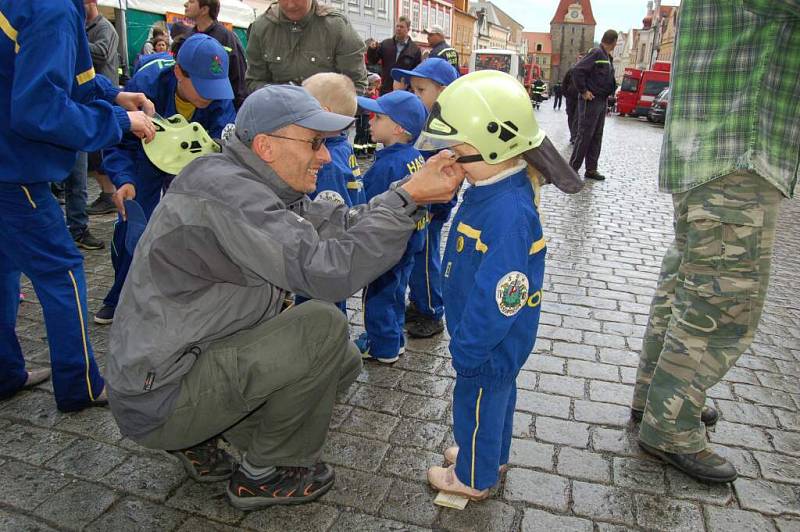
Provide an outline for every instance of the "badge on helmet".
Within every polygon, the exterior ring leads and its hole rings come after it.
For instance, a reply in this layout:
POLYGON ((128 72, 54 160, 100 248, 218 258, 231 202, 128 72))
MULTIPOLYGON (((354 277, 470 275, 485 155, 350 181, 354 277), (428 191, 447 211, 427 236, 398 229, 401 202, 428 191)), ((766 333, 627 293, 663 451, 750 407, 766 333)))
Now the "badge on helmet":
POLYGON ((159 169, 166 173, 176 175, 189 163, 201 156, 221 152, 220 146, 213 140, 199 123, 194 122, 190 123, 179 113, 169 118, 164 118, 157 116, 152 119, 156 129, 155 139, 148 143, 142 143, 145 153, 150 161, 159 169))

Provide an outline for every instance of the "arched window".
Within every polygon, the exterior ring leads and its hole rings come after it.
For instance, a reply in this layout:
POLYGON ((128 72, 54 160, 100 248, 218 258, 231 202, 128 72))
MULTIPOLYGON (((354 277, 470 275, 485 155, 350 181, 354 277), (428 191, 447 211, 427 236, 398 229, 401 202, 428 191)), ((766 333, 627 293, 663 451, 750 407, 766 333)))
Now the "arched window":
POLYGON ((537 52, 541 52, 542 50, 542 46, 541 44, 537 44, 536 46, 536 50, 537 52))

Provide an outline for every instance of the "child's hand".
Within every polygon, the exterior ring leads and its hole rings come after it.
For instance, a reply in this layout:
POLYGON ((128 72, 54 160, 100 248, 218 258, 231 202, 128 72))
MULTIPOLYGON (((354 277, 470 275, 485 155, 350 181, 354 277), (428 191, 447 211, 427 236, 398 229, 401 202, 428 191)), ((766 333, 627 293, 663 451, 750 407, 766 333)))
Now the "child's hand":
POLYGON ((450 200, 457 191, 463 181, 465 174, 461 165, 456 164, 456 158, 453 152, 444 150, 429 159, 420 170, 411 175, 411 179, 402 185, 417 204, 424 204, 446 202, 450 200))

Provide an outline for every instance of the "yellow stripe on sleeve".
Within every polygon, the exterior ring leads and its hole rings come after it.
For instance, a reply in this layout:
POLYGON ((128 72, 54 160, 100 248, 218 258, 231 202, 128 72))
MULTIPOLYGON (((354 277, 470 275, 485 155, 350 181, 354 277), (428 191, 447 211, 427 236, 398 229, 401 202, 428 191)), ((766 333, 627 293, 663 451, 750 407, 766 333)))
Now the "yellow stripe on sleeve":
POLYGON ((93 67, 92 67, 87 70, 77 75, 76 78, 78 85, 82 85, 90 81, 95 78, 95 71, 93 67))
POLYGON ((17 39, 18 34, 17 30, 13 27, 9 21, 1 11, 0 14, 0 30, 14 43, 15 47, 15 53, 18 53, 20 48, 17 39))

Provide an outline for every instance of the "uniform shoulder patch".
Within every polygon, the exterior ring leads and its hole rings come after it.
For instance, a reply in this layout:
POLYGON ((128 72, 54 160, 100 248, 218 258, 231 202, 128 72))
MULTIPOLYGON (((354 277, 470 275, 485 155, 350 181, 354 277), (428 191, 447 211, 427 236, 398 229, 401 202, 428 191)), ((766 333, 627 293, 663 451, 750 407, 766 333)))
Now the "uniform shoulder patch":
POLYGON ((529 281, 527 277, 524 273, 517 271, 511 271, 502 277, 497 283, 495 295, 496 301, 501 314, 508 317, 515 315, 525 304, 528 297, 529 285, 529 281))
POLYGON ((325 201, 339 205, 344 205, 345 201, 343 197, 337 192, 333 190, 323 190, 316 196, 315 201, 325 201))

